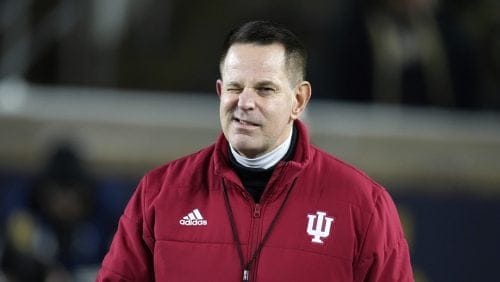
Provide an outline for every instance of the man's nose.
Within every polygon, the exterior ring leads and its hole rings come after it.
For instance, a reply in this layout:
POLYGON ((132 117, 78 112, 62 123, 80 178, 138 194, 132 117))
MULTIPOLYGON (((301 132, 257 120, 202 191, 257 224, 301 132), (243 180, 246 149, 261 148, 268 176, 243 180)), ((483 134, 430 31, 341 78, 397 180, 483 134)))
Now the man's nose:
POLYGON ((238 99, 238 107, 244 110, 251 110, 255 108, 255 96, 256 94, 253 89, 249 88, 244 88, 242 92, 239 94, 238 99))

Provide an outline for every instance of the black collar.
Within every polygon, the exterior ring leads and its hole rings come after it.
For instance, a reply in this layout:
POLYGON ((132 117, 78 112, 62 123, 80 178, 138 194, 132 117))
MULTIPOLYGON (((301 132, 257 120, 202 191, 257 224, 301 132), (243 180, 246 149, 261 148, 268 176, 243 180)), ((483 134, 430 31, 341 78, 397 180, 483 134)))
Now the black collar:
MULTIPOLYGON (((274 170, 275 166, 267 169, 257 168, 251 168, 245 167, 238 163, 232 154, 230 149, 228 148, 231 167, 233 168, 240 179, 244 187, 252 196, 255 202, 259 202, 261 196, 271 177, 274 170)), ((292 132, 292 137, 290 146, 282 161, 289 161, 293 159, 297 142, 297 130, 294 125, 292 132)))

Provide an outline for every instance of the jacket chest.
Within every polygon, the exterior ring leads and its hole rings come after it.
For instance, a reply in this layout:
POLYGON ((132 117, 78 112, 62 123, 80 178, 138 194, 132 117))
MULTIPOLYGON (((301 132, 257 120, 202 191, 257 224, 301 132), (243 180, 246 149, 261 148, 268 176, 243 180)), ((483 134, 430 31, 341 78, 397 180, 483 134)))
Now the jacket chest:
MULTIPOLYGON (((324 269, 316 281, 320 281, 327 275, 334 272, 342 277, 349 275, 352 262, 353 239, 350 208, 347 204, 341 202, 333 203, 308 197, 298 192, 290 195, 277 219, 275 218, 284 198, 280 196, 272 201, 257 204, 241 195, 241 191, 230 191, 229 198, 235 221, 234 223, 240 240, 245 259, 250 259, 275 219, 275 223, 264 244, 253 268, 253 275, 270 278, 262 281, 281 281, 281 277, 299 277, 303 276, 305 280, 311 280, 311 274, 324 269)), ((155 236, 155 264, 173 266, 182 262, 187 263, 193 260, 203 265, 210 265, 213 269, 223 264, 235 272, 231 275, 240 276, 241 268, 228 214, 222 191, 215 190, 208 193, 191 193, 189 198, 170 202, 166 199, 157 201, 165 204, 155 206, 154 232, 155 236)), ((170 268, 168 272, 177 271, 181 266, 170 268)))

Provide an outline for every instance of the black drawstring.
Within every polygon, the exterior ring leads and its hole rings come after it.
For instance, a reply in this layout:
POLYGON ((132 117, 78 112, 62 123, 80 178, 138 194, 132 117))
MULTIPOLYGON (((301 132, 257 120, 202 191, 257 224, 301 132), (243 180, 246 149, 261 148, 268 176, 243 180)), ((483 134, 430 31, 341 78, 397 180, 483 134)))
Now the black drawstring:
POLYGON ((243 252, 241 247, 241 243, 239 239, 238 233, 236 228, 234 216, 229 202, 227 191, 226 187, 223 180, 224 196, 225 204, 227 213, 229 218, 230 224, 235 242, 237 244, 238 248, 237 248, 239 256, 242 269, 245 269, 243 252))
POLYGON ((224 181, 222 181, 224 190, 224 196, 225 204, 231 227, 235 243, 236 243, 241 265, 243 272, 243 281, 249 281, 249 272, 250 268, 258 256, 269 236, 271 232, 275 226, 278 218, 282 211, 284 206, 288 199, 291 192, 295 185, 296 179, 295 179, 292 184, 279 208, 263 238, 249 261, 245 265, 244 260, 243 251, 241 245, 236 226, 236 222, 230 204, 227 190, 224 181))

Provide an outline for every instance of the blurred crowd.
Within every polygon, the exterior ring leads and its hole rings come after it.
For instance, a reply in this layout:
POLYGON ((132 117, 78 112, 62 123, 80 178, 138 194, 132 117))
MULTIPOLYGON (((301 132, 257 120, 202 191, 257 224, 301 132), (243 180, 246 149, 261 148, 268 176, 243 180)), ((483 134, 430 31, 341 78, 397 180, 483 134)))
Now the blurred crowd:
POLYGON ((273 20, 285 24, 298 33, 310 51, 309 79, 312 83, 315 98, 371 103, 369 102, 481 110, 500 110, 500 3, 495 0, 466 1, 462 0, 350 0, 228 1, 224 0, 206 1, 199 0, 89 1, 55 0, 48 1, 6 0, 3 4, 2 28, 0 38, 2 49, 1 76, 19 75, 34 83, 133 88, 164 91, 187 91, 201 93, 213 93, 215 80, 218 74, 219 45, 228 29, 246 20, 260 18, 273 20))
POLYGON ((92 177, 85 166, 77 150, 69 144, 60 144, 50 155, 45 165, 37 175, 20 177, 1 175, 0 180, 0 231, 0 281, 17 281, 90 281, 94 279, 95 271, 103 257, 115 228, 117 218, 131 189, 117 185, 107 185, 92 177))
POLYGON ((332 76, 339 98, 347 100, 372 101, 387 103, 399 103, 413 105, 431 105, 452 108, 477 108, 481 102, 479 84, 478 57, 471 40, 449 6, 443 6, 436 0, 374 0, 365 1, 355 8, 346 24, 339 24, 338 37, 334 39, 334 53, 332 63, 336 71, 332 76))

